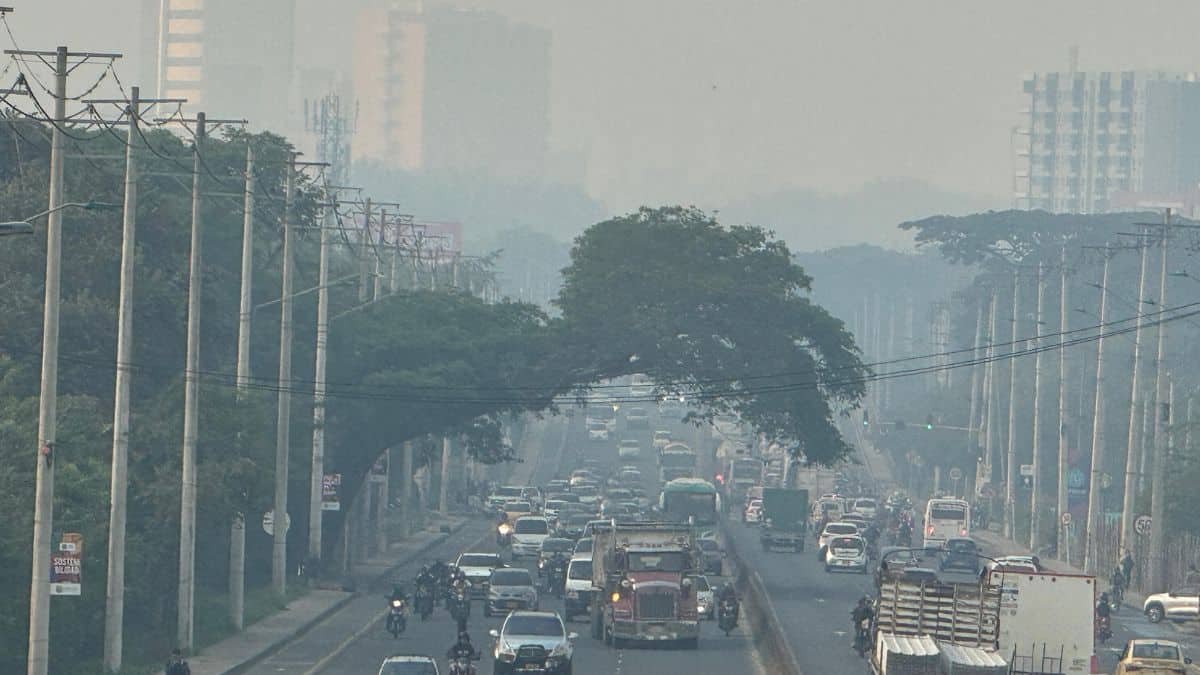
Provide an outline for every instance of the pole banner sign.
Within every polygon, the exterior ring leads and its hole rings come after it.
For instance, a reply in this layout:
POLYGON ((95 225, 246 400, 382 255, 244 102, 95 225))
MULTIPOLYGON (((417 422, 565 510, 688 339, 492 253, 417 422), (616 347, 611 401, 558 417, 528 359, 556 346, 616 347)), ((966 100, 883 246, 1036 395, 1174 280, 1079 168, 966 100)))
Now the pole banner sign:
POLYGON ((57 551, 53 552, 51 558, 51 595, 77 596, 81 595, 81 577, 82 535, 78 533, 64 533, 57 551))
POLYGON ((324 474, 322 482, 322 496, 321 511, 340 511, 340 493, 342 474, 338 473, 324 474))

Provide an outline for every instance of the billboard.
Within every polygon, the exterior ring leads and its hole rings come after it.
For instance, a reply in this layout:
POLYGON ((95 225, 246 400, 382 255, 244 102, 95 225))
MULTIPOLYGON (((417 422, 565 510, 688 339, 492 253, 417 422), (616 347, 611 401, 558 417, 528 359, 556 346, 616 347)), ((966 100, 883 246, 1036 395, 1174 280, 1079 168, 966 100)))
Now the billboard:
POLYGON ((51 554, 51 573, 50 577, 51 595, 77 596, 81 594, 81 577, 82 537, 81 533, 64 533, 59 544, 58 550, 51 554))
POLYGON ((339 473, 324 474, 322 482, 322 494, 321 511, 340 511, 340 492, 342 475, 339 473))

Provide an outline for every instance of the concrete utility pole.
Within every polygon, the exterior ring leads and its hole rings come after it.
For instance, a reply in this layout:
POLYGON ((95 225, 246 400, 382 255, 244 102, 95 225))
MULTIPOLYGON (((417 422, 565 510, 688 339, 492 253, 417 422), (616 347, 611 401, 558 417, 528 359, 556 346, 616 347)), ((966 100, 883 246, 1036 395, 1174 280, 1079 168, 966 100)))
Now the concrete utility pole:
POLYGON ((387 508, 389 500, 389 484, 393 458, 392 448, 388 447, 385 451, 384 473, 376 488, 375 513, 376 535, 374 539, 376 552, 385 555, 389 548, 389 541, 387 523, 387 508))
POLYGON ((984 372, 986 394, 984 400, 986 409, 985 422, 986 432, 984 440, 988 482, 992 490, 993 498, 989 500, 989 512, 995 505, 995 464, 999 447, 998 429, 999 401, 999 391, 994 362, 997 351, 995 343, 996 316, 999 302, 994 292, 991 297, 989 312, 987 348, 986 353, 987 357, 984 372))
POLYGON ((1004 517, 1004 535, 1011 540, 1015 538, 1015 515, 1017 471, 1016 462, 1016 416, 1017 394, 1017 362, 1020 310, 1020 269, 1013 269, 1012 319, 1009 370, 1008 418, 1007 431, 1005 512, 1004 517))
POLYGON ((400 484, 400 496, 401 502, 400 509, 401 537, 408 537, 411 533, 411 523, 413 515, 411 507, 412 503, 411 494, 413 455, 412 440, 403 442, 402 451, 401 474, 399 478, 400 484))
POLYGON ((1111 249, 1106 246, 1103 250, 1104 259, 1102 276, 1099 321, 1099 337, 1097 341, 1096 380, 1093 419, 1090 476, 1088 484, 1088 506, 1086 530, 1087 537, 1085 551, 1084 568, 1086 573, 1095 573, 1099 551, 1098 533, 1102 509, 1101 498, 1101 487, 1105 449, 1105 401, 1104 394, 1105 338, 1104 333, 1107 320, 1107 302, 1111 249))
POLYGON ((359 265, 360 281, 359 279, 358 299, 360 304, 368 302, 368 292, 367 288, 368 278, 367 255, 367 245, 370 235, 370 231, 372 211, 372 201, 370 197, 365 200, 364 217, 364 225, 360 240, 359 265))
POLYGON ((978 362, 983 337, 984 321, 984 304, 982 299, 978 304, 973 346, 971 357, 973 362, 971 369, 967 442, 968 455, 977 457, 979 450, 977 431, 982 424, 977 425, 976 420, 979 409, 981 368, 978 362))
POLYGON ((320 231, 317 320, 315 348, 315 360, 312 447, 309 506, 308 554, 310 559, 321 561, 323 549, 322 532, 323 520, 322 509, 324 465, 324 432, 326 409, 326 359, 329 321, 328 310, 329 297, 328 282, 330 247, 330 236, 332 207, 326 207, 324 225, 320 231))
POLYGON ((283 238, 280 343, 278 380, 279 386, 277 416, 273 519, 272 588, 281 598, 286 595, 287 562, 287 538, 288 472, 289 466, 291 385, 293 326, 293 237, 291 212, 294 198, 295 155, 291 155, 286 169, 285 184, 285 200, 283 214, 283 238))
POLYGON ((440 475, 438 500, 438 511, 443 514, 446 514, 448 509, 448 498, 447 500, 449 477, 449 467, 451 459, 451 440, 449 436, 442 437, 442 450, 440 466, 440 475))
POLYGON ((1033 472, 1031 484, 1031 493, 1030 548, 1036 555, 1041 541, 1040 521, 1043 509, 1043 498, 1041 480, 1042 463, 1041 438, 1041 397, 1043 369, 1042 364, 1043 360, 1040 340, 1042 332, 1041 328, 1044 316, 1045 283, 1042 263, 1038 262, 1036 270, 1037 295, 1036 302, 1036 316, 1034 332, 1035 355, 1032 436, 1032 460, 1033 472))
POLYGON ((1066 245, 1064 244, 1061 252, 1060 265, 1060 291, 1058 357, 1058 435, 1058 461, 1056 499, 1057 530, 1056 549, 1057 557, 1061 560, 1067 560, 1069 543, 1068 530, 1061 520, 1063 514, 1069 513, 1068 492, 1069 452, 1067 431, 1068 427, 1066 412, 1067 401, 1068 359, 1066 351, 1066 336, 1069 326, 1066 245))
MULTIPOLYGON (((246 159, 240 280, 239 315, 236 372, 237 394, 240 399, 245 396, 250 376, 250 349, 252 322, 253 234, 255 201, 254 148, 248 144, 246 159)), ((245 518, 243 513, 236 513, 231 523, 230 540, 229 592, 230 597, 229 616, 234 629, 240 632, 244 625, 245 542, 245 518)))
POLYGON ((1169 376, 1165 368, 1165 347, 1167 330, 1166 315, 1161 313, 1167 308, 1167 271, 1168 265, 1171 210, 1167 209, 1164 216, 1160 260, 1160 286, 1157 306, 1159 310, 1157 332, 1156 359, 1156 399, 1158 403, 1154 426, 1154 459, 1151 478, 1151 518, 1149 584, 1150 589, 1164 588, 1166 581, 1165 532, 1165 477, 1168 460, 1168 444, 1167 433, 1170 422, 1169 376))
POLYGON ((1136 501, 1138 464, 1141 444, 1141 432, 1142 410, 1144 403, 1141 399, 1142 382, 1141 363, 1145 346, 1142 337, 1143 327, 1145 323, 1143 309, 1146 297, 1146 278, 1148 251, 1149 247, 1148 242, 1140 241, 1139 280, 1137 301, 1135 310, 1137 314, 1135 323, 1131 381, 1130 411, 1126 449, 1120 541, 1120 549, 1131 548, 1134 540, 1134 510, 1136 501))

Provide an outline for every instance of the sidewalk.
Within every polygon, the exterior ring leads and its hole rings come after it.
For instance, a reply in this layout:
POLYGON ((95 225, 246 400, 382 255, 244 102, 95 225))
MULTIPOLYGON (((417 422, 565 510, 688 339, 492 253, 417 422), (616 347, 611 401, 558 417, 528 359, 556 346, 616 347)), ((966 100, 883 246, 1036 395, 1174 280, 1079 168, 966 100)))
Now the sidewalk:
MULTIPOLYGON (((307 632, 341 609, 356 597, 356 593, 318 589, 292 602, 283 610, 247 627, 241 632, 202 649, 200 653, 188 659, 193 675, 221 675, 240 672, 275 652, 288 643, 307 632)), ((386 555, 377 556, 355 565, 352 575, 357 587, 365 590, 393 569, 418 556, 451 535, 440 531, 441 525, 448 525, 452 534, 468 522, 462 518, 449 517, 444 520, 431 520, 430 527, 392 545, 386 555)))

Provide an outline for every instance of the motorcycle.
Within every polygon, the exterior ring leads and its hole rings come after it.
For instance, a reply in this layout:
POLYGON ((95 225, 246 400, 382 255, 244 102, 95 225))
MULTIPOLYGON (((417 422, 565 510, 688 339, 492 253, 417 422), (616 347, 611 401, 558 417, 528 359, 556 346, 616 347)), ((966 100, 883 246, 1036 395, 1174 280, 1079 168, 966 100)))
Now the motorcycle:
POLYGON ((1104 616, 1098 616, 1096 622, 1096 637, 1102 645, 1104 643, 1113 636, 1110 617, 1104 616))
POLYGON ((496 540, 497 546, 505 548, 511 545, 511 536, 513 529, 512 525, 506 521, 500 523, 497 527, 497 531, 496 540))
POLYGON ((466 656, 459 656, 452 660, 448 671, 449 675, 476 675, 477 671, 470 658, 466 656))
POLYGON ((561 563, 557 562, 549 566, 546 576, 546 585, 548 591, 557 597, 562 595, 565 584, 566 569, 561 563))
POLYGON ((1123 601, 1123 587, 1115 585, 1111 589, 1109 595, 1110 601, 1109 606, 1112 613, 1117 613, 1122 605, 1123 601))
POLYGON ((465 631, 470 614, 470 600, 465 589, 460 589, 455 591, 451 599, 450 610, 451 617, 456 621, 459 633, 465 631))
POLYGON ((718 607, 718 628, 724 632, 727 637, 736 626, 738 618, 738 608, 736 602, 728 600, 723 600, 718 607))
POLYGON ((396 638, 406 630, 407 621, 405 611, 405 602, 401 599, 391 599, 389 613, 387 619, 387 630, 396 638))
POLYGON ((854 644, 855 649, 861 658, 865 658, 866 653, 869 649, 870 645, 870 619, 865 618, 857 623, 854 644))
POLYGON ((422 585, 417 588, 415 596, 416 609, 422 620, 427 621, 432 614, 434 609, 434 598, 431 590, 427 585, 422 585))

